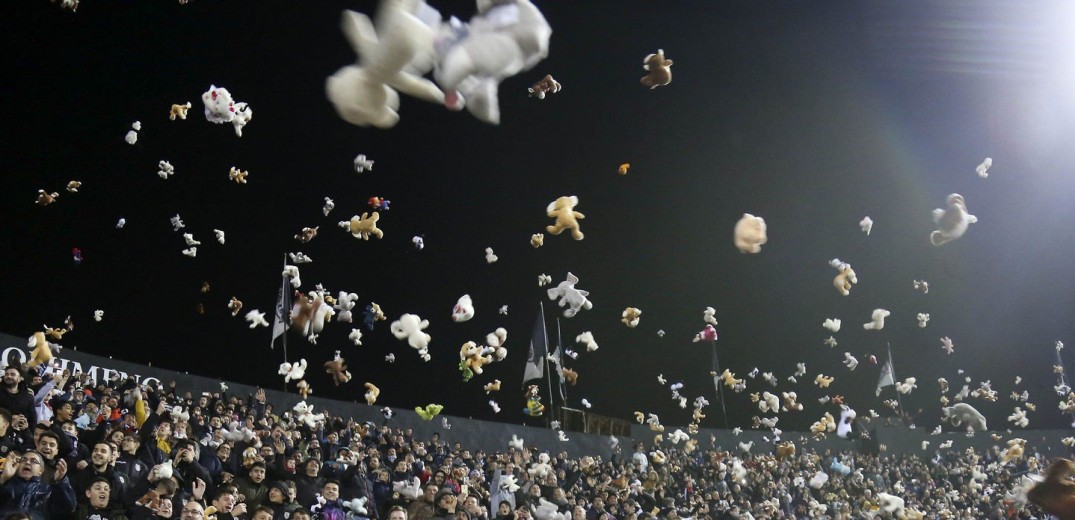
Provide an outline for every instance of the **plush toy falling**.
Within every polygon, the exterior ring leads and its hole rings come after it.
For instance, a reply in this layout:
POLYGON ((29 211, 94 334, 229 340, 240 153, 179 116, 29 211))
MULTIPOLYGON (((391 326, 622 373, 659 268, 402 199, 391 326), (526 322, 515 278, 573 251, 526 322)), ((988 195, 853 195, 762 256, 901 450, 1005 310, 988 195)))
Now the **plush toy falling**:
POLYGON ((533 248, 539 248, 543 246, 544 238, 544 233, 536 233, 531 236, 530 243, 533 248))
POLYGON ((379 219, 379 213, 375 211, 370 214, 364 213, 360 216, 354 216, 348 221, 339 221, 338 226, 348 231, 356 238, 369 241, 370 235, 379 239, 383 238, 383 232, 376 226, 379 219))
POLYGON ((188 248, 181 251, 183 255, 193 258, 197 256, 197 247, 192 247, 188 248))
POLYGON ((59 197, 59 193, 55 192, 49 193, 44 190, 38 190, 38 195, 36 200, 36 204, 43 207, 52 204, 59 197))
POLYGON ((912 377, 908 377, 902 382, 896 382, 895 387, 898 393, 905 395, 911 393, 913 389, 917 388, 916 382, 916 378, 912 377))
POLYGON ((368 204, 372 209, 385 211, 389 210, 390 201, 381 197, 373 196, 368 199, 368 204))
POLYGON ((862 325, 865 330, 880 330, 884 328, 886 318, 890 315, 890 311, 878 308, 873 311, 871 317, 871 321, 862 325))
POLYGON ((365 382, 364 386, 366 390, 364 397, 368 405, 373 405, 376 401, 380 393, 380 389, 376 386, 369 382, 365 382))
POLYGON ((857 283, 857 275, 849 263, 843 262, 836 258, 830 260, 829 264, 840 272, 833 280, 833 284, 837 290, 844 296, 848 296, 852 285, 857 283))
POLYGON ((229 180, 233 181, 238 184, 247 184, 246 178, 250 172, 241 170, 240 170, 234 166, 230 168, 228 176, 229 176, 229 180))
POLYGON ((868 215, 860 221, 859 225, 862 231, 868 236, 869 236, 872 230, 873 223, 872 219, 868 215))
POLYGON ((304 243, 308 243, 317 237, 319 226, 314 228, 304 227, 299 233, 294 236, 294 239, 300 242, 304 243))
POLYGON ((927 313, 917 313, 917 320, 919 328, 925 328, 930 320, 930 315, 927 313))
POLYGON ((561 89, 561 84, 554 79, 551 75, 547 75, 527 89, 529 97, 535 97, 540 100, 545 99, 547 93, 550 94, 558 93, 561 89))
POLYGON ((831 319, 827 318, 823 323, 823 327, 828 330, 834 333, 839 331, 841 327, 841 319, 831 319))
POLYGON ((374 161, 369 159, 363 154, 358 154, 355 158, 353 162, 353 167, 357 173, 362 173, 366 170, 373 170, 374 161))
POLYGON ((485 259, 488 264, 497 263, 498 257, 494 252, 493 248, 487 247, 485 250, 485 259))
POLYGON ((238 137, 242 137, 242 128, 252 120, 252 111, 245 102, 234 102, 230 93, 224 88, 218 88, 213 85, 201 96, 205 109, 205 116, 208 121, 216 124, 231 123, 238 137))
POLYGON ((126 142, 130 145, 135 145, 138 140, 138 133, 141 129, 141 125, 140 121, 135 121, 132 125, 132 130, 128 131, 124 138, 126 142))
POLYGON ((552 235, 558 235, 566 229, 571 231, 572 237, 576 240, 582 240, 585 235, 581 232, 578 220, 586 218, 583 214, 574 210, 579 201, 577 196, 561 196, 547 206, 546 210, 547 216, 556 219, 553 225, 548 225, 545 231, 552 235))
POLYGON ((692 342, 696 342, 705 341, 710 342, 717 341, 718 337, 717 331, 711 324, 707 324, 703 330, 697 333, 692 342))
POLYGON ((740 220, 736 224, 734 230, 734 242, 736 247, 743 253, 750 253, 755 254, 761 252, 761 246, 767 243, 767 227, 763 218, 754 216, 748 213, 744 213, 740 220))
POLYGON ((941 343, 941 347, 947 354, 951 355, 954 351, 954 345, 952 340, 948 337, 944 337, 940 339, 941 343))
POLYGON ((72 180, 67 183, 65 190, 71 193, 77 193, 82 184, 81 182, 76 180, 72 180))
POLYGON ((368 330, 373 331, 376 321, 384 321, 386 318, 383 312, 378 304, 372 302, 367 304, 363 313, 363 320, 368 330))
POLYGON ((392 333, 397 339, 406 340, 413 349, 417 350, 420 357, 427 362, 431 359, 428 350, 428 346, 431 339, 430 335, 421 331, 429 326, 428 320, 423 320, 417 315, 406 313, 401 316, 399 320, 395 321, 389 326, 392 333))
POLYGON ((284 376, 285 383, 296 381, 303 379, 308 365, 307 361, 304 359, 299 359, 301 360, 295 363, 283 362, 279 367, 278 374, 284 376))
POLYGON ((71 252, 75 265, 79 265, 82 263, 83 259, 82 251, 76 247, 72 248, 71 252))
POLYGON ((192 105, 190 102, 183 104, 172 104, 170 110, 169 115, 169 119, 173 121, 178 117, 179 119, 184 120, 187 118, 187 114, 192 105))
POLYGON ((976 172, 980 178, 988 178, 988 170, 992 165, 993 161, 990 157, 986 157, 976 168, 976 172))
POLYGON ((847 366, 850 371, 854 371, 857 367, 859 362, 854 356, 852 356, 850 352, 845 352, 844 361, 845 366, 847 366))
POLYGON ((544 274, 540 274, 538 277, 538 286, 541 287, 550 284, 552 281, 552 277, 548 275, 544 274))
POLYGON ((415 407, 415 411, 423 421, 431 421, 435 417, 440 414, 443 409, 443 405, 430 403, 423 408, 421 407, 415 407))
POLYGON ((99 322, 103 320, 104 312, 103 310, 95 310, 93 314, 95 322, 99 322))
POLYGON ((656 54, 650 54, 643 59, 643 67, 648 73, 641 78, 642 85, 651 89, 655 89, 656 87, 668 85, 672 80, 671 68, 673 61, 665 58, 663 49, 659 49, 656 54))
POLYGON ((929 290, 929 284, 924 280, 918 281, 920 280, 913 280, 913 286, 915 290, 920 291, 924 294, 928 294, 929 290))
POLYGON ((483 389, 488 395, 492 392, 496 392, 500 391, 501 387, 501 383, 498 379, 491 382, 493 383, 488 383, 484 385, 483 389))
POLYGON ((459 356, 460 356, 459 370, 461 371, 464 382, 468 382, 475 374, 481 374, 483 371, 483 366, 492 362, 493 358, 488 355, 482 355, 483 350, 474 341, 468 341, 462 345, 459 356))
POLYGON ((362 344, 361 340, 362 336, 362 332, 358 329, 353 328, 349 334, 348 339, 356 346, 361 346, 362 344))
POLYGON ((190 247, 201 245, 201 242, 194 239, 193 234, 186 233, 182 235, 187 246, 190 247))
POLYGON ((947 209, 933 209, 933 219, 939 228, 930 234, 930 241, 933 246, 940 246, 946 244, 963 236, 970 224, 977 222, 977 217, 968 213, 966 202, 961 194, 950 194, 946 199, 947 209))
POLYGON ((452 310, 452 320, 458 323, 468 321, 474 317, 475 311, 471 298, 467 293, 458 299, 452 310))
POLYGON ((587 351, 592 352, 598 350, 599 347, 594 338, 592 332, 587 331, 578 335, 575 339, 576 343, 584 344, 587 348, 587 351))
POLYGON ((233 317, 237 315, 241 310, 243 306, 243 302, 233 296, 230 300, 228 304, 228 309, 230 310, 233 317))
MULTIPOLYGON (((358 299, 358 295, 354 293, 349 293, 345 291, 339 291, 337 295, 336 300, 333 304, 333 309, 339 311, 337 317, 337 322, 348 323, 353 323, 352 311, 355 306, 358 299)), ((361 332, 358 336, 361 337, 361 332)), ((359 345, 362 343, 356 343, 359 345)))
POLYGON ((541 401, 538 385, 529 385, 529 386, 526 392, 526 407, 523 411, 524 414, 533 417, 542 416, 545 408, 541 401))
POLYGON ((563 315, 568 318, 572 318, 582 309, 590 310, 594 306, 587 298, 589 291, 576 289, 575 285, 580 281, 576 276, 568 271, 566 280, 560 283, 556 288, 548 289, 547 293, 550 300, 555 300, 559 298, 558 306, 565 307, 563 315))
POLYGON ((640 320, 641 310, 633 307, 628 307, 622 312, 621 322, 630 328, 635 328, 639 324, 640 320))
POLYGON ((255 309, 248 312, 245 317, 246 321, 250 322, 250 328, 252 329, 258 326, 269 327, 269 323, 265 319, 265 312, 260 312, 256 309, 255 309))
POLYGON ((630 167, 630 163, 623 163, 619 165, 617 172, 621 175, 625 175, 627 174, 630 167))
POLYGON ((506 305, 502 305, 498 310, 498 314, 501 315, 508 315, 508 306, 506 305))
POLYGON ((333 360, 324 363, 325 372, 331 375, 336 386, 338 386, 342 383, 346 383, 350 381, 351 377, 351 373, 347 370, 347 366, 344 359, 340 356, 340 351, 336 351, 333 360))

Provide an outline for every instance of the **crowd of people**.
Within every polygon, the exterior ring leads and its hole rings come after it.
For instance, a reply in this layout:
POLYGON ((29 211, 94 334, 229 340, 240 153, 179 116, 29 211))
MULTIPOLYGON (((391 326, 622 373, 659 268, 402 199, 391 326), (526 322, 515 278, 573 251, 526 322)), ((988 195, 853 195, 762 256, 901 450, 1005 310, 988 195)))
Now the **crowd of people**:
POLYGON ((180 518, 291 520, 368 518, 394 520, 580 520, 791 518, 890 518, 1013 519, 1046 518, 1040 510, 1020 499, 1021 474, 1038 471, 1049 461, 1028 446, 1022 459, 1001 463, 997 452, 935 451, 923 456, 814 451, 808 444, 778 453, 728 451, 703 439, 684 444, 618 446, 610 460, 514 445, 492 453, 469 449, 464 443, 415 438, 411 430, 334 416, 313 419, 292 413, 275 414, 263 390, 247 397, 220 393, 193 395, 174 386, 140 387, 129 379, 95 384, 84 374, 50 373, 8 365, 0 384, 0 518, 104 520, 180 518))

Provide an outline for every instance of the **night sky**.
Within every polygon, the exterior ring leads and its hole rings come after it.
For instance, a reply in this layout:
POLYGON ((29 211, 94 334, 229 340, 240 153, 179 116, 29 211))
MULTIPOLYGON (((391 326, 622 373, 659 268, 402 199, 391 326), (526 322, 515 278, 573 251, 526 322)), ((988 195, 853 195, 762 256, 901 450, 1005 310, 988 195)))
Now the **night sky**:
MULTIPOLYGON (((346 339, 353 325, 332 322, 315 345, 290 335, 288 357, 308 359, 307 378, 318 396, 361 401, 365 380, 382 388, 380 403, 399 408, 442 402, 448 415, 522 423, 521 377, 538 304, 544 301, 550 340, 556 343, 558 311, 536 282, 542 272, 559 282, 572 271, 594 308, 558 322, 564 345, 581 353, 566 365, 580 372, 578 386, 567 388, 571 407, 586 397, 595 413, 626 419, 636 410, 657 413, 667 425, 690 422, 657 374, 712 402, 704 427, 724 426, 710 373, 710 345, 692 342, 708 305, 717 309, 720 363, 743 378, 755 367, 781 378, 777 391, 797 391, 806 411, 781 414, 780 429, 801 430, 835 407, 816 398, 840 393, 856 410, 893 414, 873 393, 887 344, 899 379, 916 376, 919 389, 900 398, 921 426, 934 427, 940 415, 938 376, 958 391, 964 377, 991 382, 999 401, 970 400, 1000 430, 1015 404, 1009 393, 1030 391, 1030 428, 1068 427, 1053 389, 1056 340, 1075 346, 1075 204, 1075 53, 1067 53, 1075 13, 1061 2, 856 0, 852 1, 539 1, 553 31, 548 59, 500 84, 500 126, 401 94, 400 124, 390 129, 356 127, 340 119, 324 95, 325 78, 356 59, 339 26, 343 8, 374 14, 374 1, 83 1, 76 14, 42 0, 1 4, 0 160, 3 305, 0 331, 24 337, 71 314, 77 328, 61 342, 65 347, 251 384, 282 389, 282 349, 269 350, 270 329, 249 329, 241 314, 256 307, 271 317, 286 253, 302 251, 315 261, 300 266, 304 291, 320 284, 380 304, 388 317, 356 347, 346 339), (459 347, 502 326, 508 330, 508 358, 465 384, 457 370, 459 347), (933 209, 958 192, 979 220, 961 239, 938 248, 929 244, 933 209), (200 96, 211 84, 226 88, 255 113, 242 136, 205 120, 200 96), (552 222, 544 207, 563 194, 579 196, 585 240, 546 235, 544 248, 533 249, 528 239, 552 222), (388 324, 407 311, 429 320, 431 363, 389 333, 388 324), (383 240, 357 241, 336 224, 366 210, 371 195, 392 201, 380 218, 383 240), (764 217, 770 240, 757 255, 741 254, 732 243, 732 229, 743 212, 764 217), (674 62, 672 84, 649 91, 640 84, 643 57, 659 48, 674 62), (833 289, 832 257, 852 263, 860 281, 846 298, 833 289), (336 389, 319 367, 340 349, 355 379, 336 389), (563 84, 563 91, 537 101, 525 89, 547 73, 563 84), (466 323, 452 323, 451 308, 463 293, 472 295, 477 315, 466 323), (892 311, 883 331, 862 330, 875 307, 892 311), (826 317, 844 321, 835 349, 824 345, 826 317), (481 386, 495 378, 503 382, 495 415, 481 386), (630 330, 619 321, 628 305, 642 309, 641 324, 630 330), (196 259, 183 256, 183 231, 202 241, 196 259), (168 121, 169 106, 191 101, 186 121, 168 121), (376 162, 373 170, 356 174, 351 161, 360 152, 376 162), (589 353, 573 339, 591 330, 601 349, 589 353), (39 188, 62 193, 48 208, 34 204, 39 188), (291 238, 303 228, 318 226, 321 234, 307 245, 291 238), (228 182, 231 166, 250 171, 246 186, 228 182), (819 372, 837 378, 826 391, 810 383, 819 372), (123 140, 135 120, 143 124, 136 146, 123 140), (176 167, 169 181, 155 175, 161 159, 176 167), (804 361, 809 373, 795 385, 785 380, 804 361), (226 308, 232 295, 246 304, 237 319, 226 308), (846 351, 861 361, 854 373, 841 364, 846 351), (985 180, 974 169, 987 156, 994 160, 985 180), (179 213, 187 228, 174 233, 168 219, 179 213), (869 237, 857 225, 867 215, 876 223, 869 237), (954 355, 939 348, 944 335, 955 341, 954 355), (327 218, 320 209, 326 196, 337 205, 327 218), (929 281, 928 295, 913 290, 915 279, 929 281), (78 194, 63 191, 70 179, 83 182, 78 194), (928 327, 918 328, 916 313, 930 313, 928 327), (500 260, 488 265, 484 248, 492 247, 500 260), (226 245, 214 241, 213 228, 226 231, 226 245), (85 259, 77 266, 69 251, 77 246, 85 259), (424 236, 424 250, 411 246, 414 235, 424 236)), ((725 394, 729 426, 747 427, 757 410, 747 394, 773 389, 758 377, 741 394, 725 394)), ((476 11, 470 2, 431 1, 433 7, 466 20, 476 11)))

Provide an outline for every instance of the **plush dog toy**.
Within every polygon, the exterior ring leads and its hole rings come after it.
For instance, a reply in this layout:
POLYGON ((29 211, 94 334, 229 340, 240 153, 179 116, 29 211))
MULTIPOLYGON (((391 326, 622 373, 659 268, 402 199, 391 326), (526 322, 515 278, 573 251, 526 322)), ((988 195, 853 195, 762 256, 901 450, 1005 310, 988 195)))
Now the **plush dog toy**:
POLYGON ((582 240, 584 236, 580 229, 578 220, 586 218, 583 214, 574 210, 579 201, 577 196, 561 196, 547 206, 546 210, 547 216, 556 219, 554 224, 546 227, 546 231, 552 235, 558 235, 566 229, 570 230, 573 238, 576 240, 582 240))
POLYGON ((507 355, 507 350, 504 346, 506 339, 507 332, 503 327, 499 327, 494 332, 487 334, 485 340, 486 346, 483 350, 483 354, 492 354, 496 361, 503 361, 507 355))
POLYGON ((492 356, 481 356, 482 349, 473 341, 468 341, 461 346, 459 368, 463 375, 463 379, 465 382, 470 380, 474 374, 482 374, 484 365, 492 362, 492 356))
POLYGON ((530 97, 535 97, 542 100, 545 98, 547 93, 558 93, 561 89, 561 84, 554 79, 551 75, 547 75, 527 89, 530 97))
POLYGON ((862 325, 865 330, 880 330, 884 328, 885 320, 890 314, 890 311, 878 308, 873 311, 871 317, 871 321, 862 325))
POLYGON ((759 253, 761 250, 761 246, 767 243, 767 227, 763 218, 754 216, 745 212, 734 228, 734 242, 737 248, 743 253, 759 253))
POLYGON ((578 373, 572 369, 566 367, 562 370, 564 379, 568 384, 573 385, 577 384, 578 373))
POLYGON ((566 308, 562 314, 568 318, 574 317, 580 310, 584 309, 588 310, 592 309, 593 305, 587 298, 589 294, 588 291, 576 289, 575 285, 579 282, 579 278, 568 272, 566 280, 562 282, 556 287, 546 290, 550 300, 555 300, 559 298, 558 306, 566 308))
POLYGON ((406 313, 401 316, 399 320, 392 322, 390 329, 392 333, 397 339, 406 340, 410 346, 418 351, 419 355, 423 360, 428 362, 431 358, 428 352, 428 346, 431 339, 430 335, 421 331, 429 326, 428 320, 423 320, 417 315, 406 313))
POLYGON ((968 213, 966 203, 962 195, 958 194, 950 194, 946 199, 947 209, 933 209, 933 218, 939 229, 930 233, 930 242, 935 246, 940 246, 962 237, 967 230, 970 224, 977 222, 977 217, 968 213))
POLYGON ((51 363, 53 359, 53 348, 58 348, 58 345, 49 344, 44 333, 39 331, 34 333, 28 340, 27 347, 32 349, 31 355, 31 359, 27 364, 27 368, 33 368, 39 365, 47 365, 51 363))
POLYGON ((380 392, 379 388, 370 382, 366 382, 363 386, 367 389, 364 395, 366 401, 368 405, 373 405, 376 401, 379 396, 380 392))
POLYGON ((376 226, 379 219, 379 213, 375 211, 370 214, 365 212, 360 216, 354 216, 348 221, 339 221, 338 226, 348 231, 356 238, 368 241, 371 235, 379 239, 383 238, 383 232, 376 226))
POLYGON ((857 283, 857 275, 849 263, 842 262, 838 259, 832 259, 828 264, 838 270, 839 274, 834 278, 833 283, 838 292, 847 297, 852 285, 857 283))
POLYGON ((297 390, 301 397, 305 400, 309 395, 313 393, 312 388, 306 381, 300 380, 297 384, 297 390))
POLYGON ((672 78, 670 67, 673 65, 673 61, 665 58, 663 49, 659 49, 656 54, 650 54, 646 56, 643 62, 643 67, 648 73, 641 78, 641 83, 646 87, 653 89, 659 86, 664 86, 670 83, 672 78))
POLYGON ((54 192, 50 193, 43 190, 39 190, 37 200, 36 198, 36 203, 41 206, 47 206, 53 203, 59 196, 59 192, 54 192))
POLYGON ((73 193, 77 193, 82 184, 81 181, 73 180, 68 182, 66 186, 66 191, 73 193))
POLYGON ((976 431, 987 431, 987 423, 985 417, 972 406, 965 403, 957 403, 951 407, 942 408, 942 417, 956 427, 966 426, 968 433, 976 431))
POLYGON ((309 296, 296 292, 296 299, 291 310, 291 328, 308 338, 320 334, 326 322, 328 322, 335 313, 330 305, 324 301, 323 293, 312 291, 309 296))
POLYGON ((228 308, 231 312, 232 316, 236 316, 241 310, 244 304, 234 296, 229 300, 228 308))
POLYGON ((489 394, 492 392, 496 392, 500 391, 501 387, 501 381, 498 379, 491 383, 487 383, 483 388, 486 393, 489 394))
POLYGON ((172 104, 170 110, 169 119, 174 121, 177 117, 182 120, 186 120, 188 111, 192 106, 190 102, 181 105, 179 104, 172 104))
POLYGON ((575 340, 578 343, 586 345, 587 351, 592 352, 598 350, 599 347, 594 338, 592 332, 586 331, 576 337, 575 340))

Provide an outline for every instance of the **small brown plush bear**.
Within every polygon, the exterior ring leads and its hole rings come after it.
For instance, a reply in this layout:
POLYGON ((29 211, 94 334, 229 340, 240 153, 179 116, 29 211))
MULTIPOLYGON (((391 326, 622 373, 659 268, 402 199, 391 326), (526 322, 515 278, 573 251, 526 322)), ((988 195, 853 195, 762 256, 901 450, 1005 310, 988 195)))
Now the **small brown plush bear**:
POLYGON ((527 89, 530 97, 536 97, 539 99, 544 99, 547 93, 558 93, 561 89, 561 84, 554 79, 551 75, 546 75, 546 76, 527 89))
POLYGON ((672 80, 670 67, 674 64, 672 60, 666 59, 662 49, 659 49, 657 53, 648 55, 644 60, 644 69, 649 73, 641 79, 641 83, 648 88, 653 89, 659 86, 664 86, 669 84, 672 80))
POLYGON ((559 235, 564 229, 570 229, 575 240, 582 240, 584 236, 580 229, 577 220, 585 218, 583 214, 573 210, 579 201, 577 196, 561 196, 547 206, 547 216, 556 219, 555 223, 546 227, 546 231, 552 235, 559 235))

